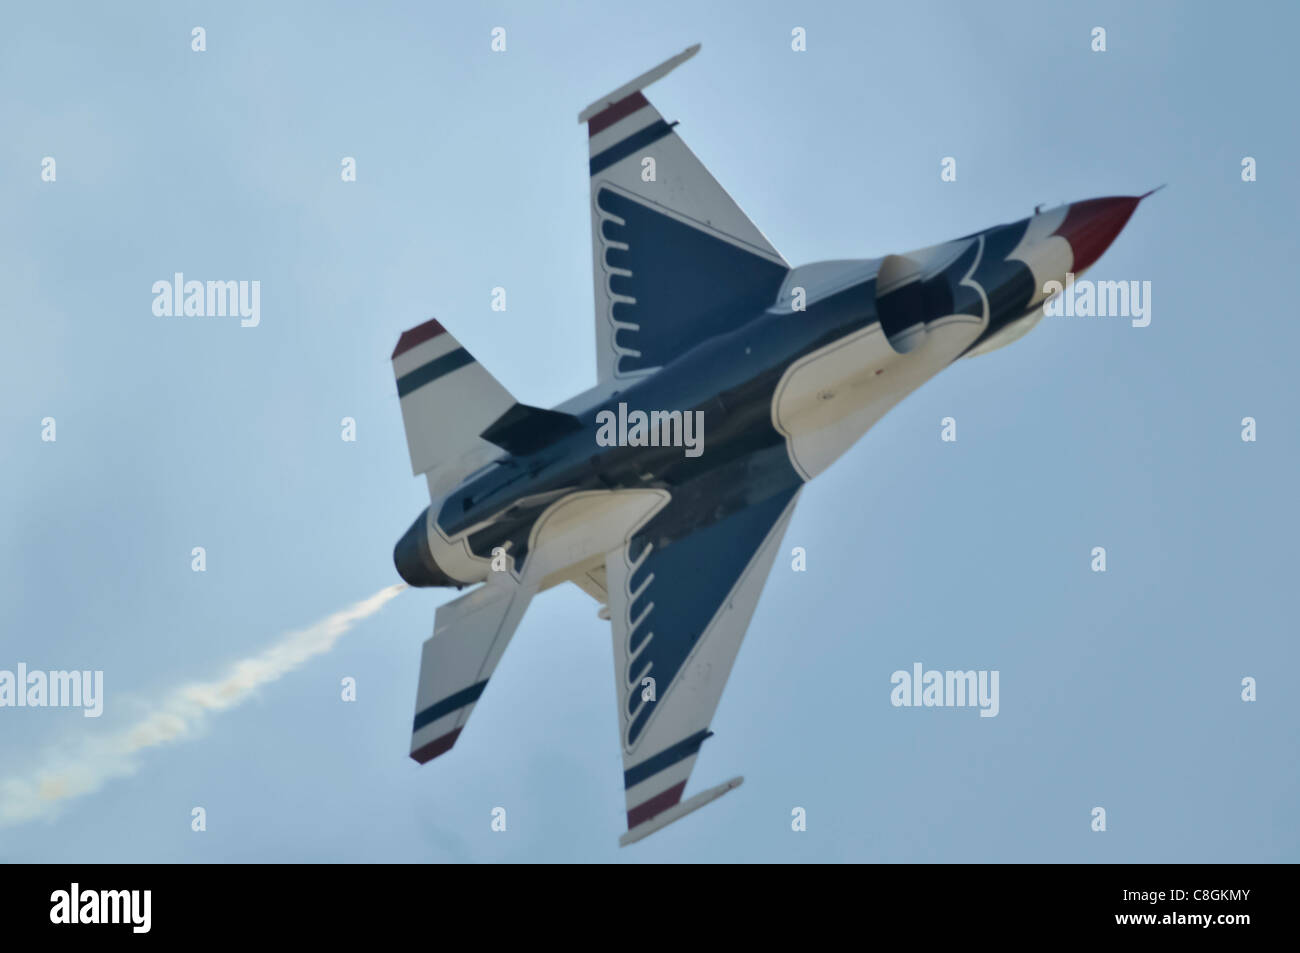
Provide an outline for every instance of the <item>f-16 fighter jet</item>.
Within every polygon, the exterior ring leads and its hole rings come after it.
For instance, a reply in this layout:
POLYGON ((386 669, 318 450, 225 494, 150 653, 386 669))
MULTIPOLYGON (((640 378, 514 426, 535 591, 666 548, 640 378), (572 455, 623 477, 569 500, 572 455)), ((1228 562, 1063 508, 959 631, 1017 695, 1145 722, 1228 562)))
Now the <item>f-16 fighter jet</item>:
POLYGON ((436 320, 403 332, 391 355, 413 472, 426 475, 431 501, 394 548, 396 570, 412 587, 477 587, 437 609, 433 636, 423 644, 410 756, 422 764, 453 748, 535 593, 571 581, 597 600, 611 625, 628 828, 619 843, 635 842, 739 785, 740 777, 684 798, 686 785, 792 512, 805 485, 851 447, 895 404, 957 359, 990 352, 1021 337, 1041 319, 1046 283, 1081 273, 1096 261, 1127 222, 1141 198, 1115 197, 1077 202, 917 251, 877 259, 825 261, 792 268, 704 167, 642 91, 695 54, 697 44, 592 104, 578 116, 588 132, 598 386, 551 410, 521 404, 436 320))

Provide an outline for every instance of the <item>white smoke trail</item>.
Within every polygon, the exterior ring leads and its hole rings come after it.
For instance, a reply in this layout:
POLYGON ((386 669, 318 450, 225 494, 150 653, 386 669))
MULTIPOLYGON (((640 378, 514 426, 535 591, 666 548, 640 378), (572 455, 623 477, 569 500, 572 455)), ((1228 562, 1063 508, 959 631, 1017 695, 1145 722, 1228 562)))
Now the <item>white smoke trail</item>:
POLYGON ((178 687, 150 712, 125 729, 111 734, 89 734, 70 750, 65 747, 47 750, 39 766, 29 777, 0 780, 0 826, 22 822, 52 814, 62 802, 97 791, 110 778, 134 774, 138 767, 135 755, 146 749, 192 736, 202 725, 207 714, 226 710, 247 700, 255 690, 295 670, 312 657, 328 652, 356 623, 375 614, 406 587, 398 583, 302 629, 288 633, 258 655, 236 662, 225 677, 212 681, 192 683, 178 687))

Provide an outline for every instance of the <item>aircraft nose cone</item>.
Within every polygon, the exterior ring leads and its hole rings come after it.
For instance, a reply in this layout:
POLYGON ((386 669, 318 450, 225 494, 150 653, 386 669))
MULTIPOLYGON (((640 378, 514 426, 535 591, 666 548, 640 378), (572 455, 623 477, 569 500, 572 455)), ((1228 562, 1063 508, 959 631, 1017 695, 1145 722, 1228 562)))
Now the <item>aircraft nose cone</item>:
POLYGON ((1073 250, 1073 272, 1077 274, 1092 265, 1111 244, 1130 218, 1142 197, 1123 196, 1094 199, 1074 203, 1070 205, 1065 219, 1055 233, 1065 238, 1073 250))

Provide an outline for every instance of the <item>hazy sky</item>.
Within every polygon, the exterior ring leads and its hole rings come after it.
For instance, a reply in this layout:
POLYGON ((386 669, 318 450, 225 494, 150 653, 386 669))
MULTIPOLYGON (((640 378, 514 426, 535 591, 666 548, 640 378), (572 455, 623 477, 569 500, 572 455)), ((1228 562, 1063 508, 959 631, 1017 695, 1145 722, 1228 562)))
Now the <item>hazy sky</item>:
POLYGON ((609 630, 591 599, 568 584, 537 597, 454 751, 423 767, 407 758, 419 653, 444 592, 405 592, 321 653, 174 742, 135 755, 134 770, 33 820, 0 827, 0 861, 138 861, 1236 861, 1297 860, 1295 549, 1297 534, 1296 235, 1295 6, 1180 3, 1048 4, 664 3, 8 5, 0 16, 0 327, 0 668, 103 669, 105 712, 0 708, 0 800, 53 763, 76 767, 187 684, 222 679, 237 662, 395 582, 391 546, 428 500, 422 479, 411 478, 389 356, 399 332, 434 315, 523 402, 550 406, 595 383, 585 131, 575 117, 588 103, 696 41, 702 53, 648 91, 650 99, 791 263, 900 253, 1028 215, 1033 206, 1170 187, 1144 203, 1089 277, 1152 282, 1150 327, 1115 318, 1050 318, 1012 347, 954 366, 909 398, 804 493, 686 793, 744 774, 745 786, 632 847, 616 846, 625 825, 609 630), (931 668, 999 670, 1001 713, 891 707, 889 675, 918 661, 931 668), (179 271, 194 279, 261 281, 261 320, 154 317, 151 286, 179 271), (358 182, 340 182, 341 157, 356 157, 358 182), (942 417, 958 419, 957 443, 939 441, 942 417), (958 181, 940 182, 942 157, 957 158, 958 181), (508 288, 508 311, 490 310, 492 287, 508 288), (1092 547, 1106 547, 1108 572, 1090 571, 1092 547), (808 572, 791 571, 791 547, 807 549, 808 572), (489 51, 494 26, 507 29, 507 53, 489 51), (1258 182, 1241 181, 1242 157, 1257 158, 1258 182), (206 547, 207 572, 191 572, 192 547, 206 547), (342 678, 356 678, 358 701, 340 701, 342 678), (343 416, 357 420, 357 442, 339 439, 343 416), (1244 416, 1257 418, 1258 441, 1241 441, 1244 416), (191 51, 192 27, 206 28, 207 52, 191 51), (1246 676, 1258 678, 1258 702, 1241 701, 1246 676), (1107 29, 1107 52, 1090 50, 1094 26, 1107 29), (792 28, 806 28, 807 52, 790 50, 792 28), (57 419, 57 442, 41 441, 42 418, 57 419), (791 831, 791 808, 806 808, 807 831, 791 831), (507 832, 489 830, 496 806, 507 808, 507 832), (40 181, 44 156, 57 160, 56 182, 40 181), (206 809, 207 831, 191 831, 192 807, 206 809), (1106 808, 1107 831, 1090 830, 1094 806, 1106 808))

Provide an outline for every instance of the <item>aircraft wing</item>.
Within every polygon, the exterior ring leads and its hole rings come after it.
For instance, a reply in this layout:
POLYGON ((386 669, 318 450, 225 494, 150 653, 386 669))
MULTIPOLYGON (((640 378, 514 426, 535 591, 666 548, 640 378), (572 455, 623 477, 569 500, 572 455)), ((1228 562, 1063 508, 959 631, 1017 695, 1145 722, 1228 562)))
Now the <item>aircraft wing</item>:
POLYGON ((688 147, 640 91, 698 52, 697 44, 592 104, 578 116, 588 127, 597 364, 601 383, 643 376, 707 338, 724 332, 768 306, 775 298, 790 267, 688 147))
POLYGON ((628 823, 620 845, 638 840, 740 784, 739 777, 682 801, 685 786, 728 677, 798 497, 798 487, 731 513, 718 521, 661 545, 663 533, 683 516, 670 502, 631 535, 624 546, 607 553, 605 569, 614 646, 615 675, 628 823))

